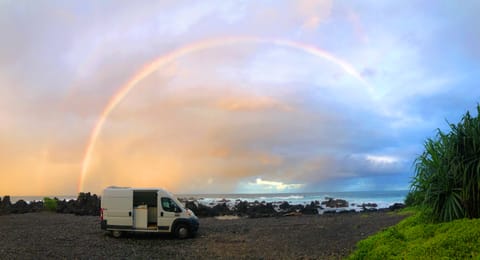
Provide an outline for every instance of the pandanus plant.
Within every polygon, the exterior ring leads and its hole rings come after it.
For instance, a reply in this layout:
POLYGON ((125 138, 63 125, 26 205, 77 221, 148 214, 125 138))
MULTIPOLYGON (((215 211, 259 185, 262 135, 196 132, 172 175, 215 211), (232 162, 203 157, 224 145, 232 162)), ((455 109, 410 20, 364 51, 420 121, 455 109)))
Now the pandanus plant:
POLYGON ((450 132, 445 133, 438 129, 436 137, 427 139, 424 152, 415 160, 415 175, 412 180, 411 191, 412 197, 421 198, 415 202, 432 209, 433 214, 436 219, 442 221, 449 221, 463 217, 476 218, 480 218, 480 120, 478 115, 480 114, 480 106, 477 104, 477 117, 472 117, 468 111, 458 124, 450 124, 450 132))

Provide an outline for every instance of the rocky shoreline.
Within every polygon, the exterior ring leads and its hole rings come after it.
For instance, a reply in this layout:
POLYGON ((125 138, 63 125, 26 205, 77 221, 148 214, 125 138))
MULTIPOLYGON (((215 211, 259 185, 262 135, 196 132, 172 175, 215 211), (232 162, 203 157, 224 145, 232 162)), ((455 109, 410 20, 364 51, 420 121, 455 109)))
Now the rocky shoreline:
MULTIPOLYGON (((86 193, 79 193, 77 199, 68 200, 60 200, 57 198, 52 198, 55 202, 55 208, 53 211, 59 213, 80 215, 99 216, 100 214, 100 197, 95 194, 92 194, 88 192, 86 193)), ((5 196, 2 198, 0 198, 0 215, 15 214, 21 214, 38 212, 47 210, 45 203, 42 201, 31 201, 19 200, 14 203, 11 202, 10 196, 5 196)))
POLYGON ((377 208, 377 204, 373 203, 367 203, 360 205, 353 205, 354 209, 347 201, 342 199, 327 198, 323 201, 313 201, 308 204, 291 204, 285 201, 282 201, 270 203, 257 201, 251 202, 238 200, 233 202, 224 200, 220 200, 210 205, 205 205, 193 199, 179 199, 199 217, 210 217, 230 215, 244 217, 256 218, 261 217, 272 217, 298 215, 314 215, 321 214, 344 213, 383 211, 393 211, 406 207, 401 203, 396 203, 387 208, 377 208))
MULTIPOLYGON (((208 205, 205 205, 192 198, 178 198, 182 203, 199 217, 234 216, 254 218, 265 217, 274 217, 298 215, 316 215, 321 214, 344 213, 386 211, 394 211, 403 208, 404 204, 400 203, 396 203, 387 208, 378 208, 377 204, 373 203, 366 203, 359 205, 349 204, 348 201, 341 199, 327 198, 323 201, 313 201, 308 204, 291 204, 286 201, 271 202, 257 201, 252 202, 239 200, 233 201, 222 199, 208 205)), ((53 198, 56 206, 52 210, 58 213, 81 215, 99 216, 100 212, 101 198, 95 194, 88 193, 79 193, 77 199, 67 200, 60 200, 57 198, 53 198)), ((21 199, 12 204, 9 196, 4 196, 0 201, 0 215, 32 213, 46 210, 46 206, 43 201, 37 201, 27 202, 21 199)))

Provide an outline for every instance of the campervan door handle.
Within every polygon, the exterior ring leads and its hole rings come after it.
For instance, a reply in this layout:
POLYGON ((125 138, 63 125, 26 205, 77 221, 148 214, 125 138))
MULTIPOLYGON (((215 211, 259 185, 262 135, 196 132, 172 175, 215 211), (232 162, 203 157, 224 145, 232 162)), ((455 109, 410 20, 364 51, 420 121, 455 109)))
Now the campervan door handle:
POLYGON ((160 215, 162 218, 164 215, 163 210, 160 215))
POLYGON ((132 212, 130 210, 129 212, 129 216, 132 216, 132 212))

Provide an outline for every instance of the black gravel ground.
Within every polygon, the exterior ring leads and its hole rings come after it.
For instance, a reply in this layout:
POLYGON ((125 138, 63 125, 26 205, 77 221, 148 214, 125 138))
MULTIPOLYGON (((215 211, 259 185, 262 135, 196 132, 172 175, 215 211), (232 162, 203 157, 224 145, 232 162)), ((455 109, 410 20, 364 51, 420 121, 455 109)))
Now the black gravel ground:
POLYGON ((398 223, 404 216, 393 213, 383 212, 338 214, 261 218, 252 219, 246 218, 227 220, 208 218, 200 219, 200 228, 196 238, 179 240, 168 235, 148 234, 128 234, 118 239, 112 237, 100 229, 98 217, 42 212, 0 216, 0 259, 103 259, 107 258, 124 259, 128 258, 145 259, 226 259, 340 259, 351 253, 358 241, 387 227, 398 223))

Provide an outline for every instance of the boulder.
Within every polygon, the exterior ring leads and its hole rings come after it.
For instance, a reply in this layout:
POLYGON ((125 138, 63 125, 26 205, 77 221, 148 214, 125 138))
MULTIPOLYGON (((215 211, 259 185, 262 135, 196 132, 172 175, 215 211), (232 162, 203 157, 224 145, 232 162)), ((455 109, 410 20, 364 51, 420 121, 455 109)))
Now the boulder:
POLYGON ((291 211, 295 211, 299 212, 303 210, 304 210, 305 206, 301 204, 297 204, 295 205, 291 205, 291 207, 287 210, 291 211))
POLYGON ((197 205, 194 201, 188 200, 189 201, 184 201, 185 206, 186 208, 191 210, 192 211, 196 214, 197 210, 198 210, 198 206, 197 205))
POLYGON ((99 216, 100 214, 100 200, 97 196, 96 194, 92 195, 91 196, 90 192, 87 193, 82 193, 84 192, 80 193, 79 194, 75 204, 75 209, 74 214, 77 215, 84 215, 99 216))
POLYGON ((11 207, 10 196, 4 196, 4 197, 0 202, 0 215, 7 214, 9 214, 11 209, 11 207))
POLYGON ((6 197, 5 195, 1 203, 0 208, 6 209, 7 208, 11 207, 12 204, 11 203, 10 196, 7 195, 6 197))
POLYGON ((333 208, 348 207, 349 203, 345 200, 341 199, 338 199, 328 198, 328 200, 321 203, 321 205, 325 205, 326 207, 333 208))
POLYGON ((231 215, 232 213, 231 211, 226 204, 227 203, 222 203, 215 205, 212 209, 214 213, 214 216, 220 216, 227 215, 231 215))
POLYGON ((274 208, 272 203, 263 204, 259 203, 260 204, 254 204, 250 206, 247 210, 247 213, 248 217, 253 218, 265 217, 269 217, 277 215, 277 213, 275 209, 274 208))
POLYGON ((282 210, 287 210, 291 207, 289 203, 285 201, 283 203, 279 205, 279 208, 282 210))
POLYGON ((43 201, 31 201, 29 204, 32 212, 38 212, 43 210, 44 209, 44 205, 43 201))
POLYGON ((375 212, 379 210, 376 208, 363 208, 362 210, 365 212, 375 212))
POLYGON ((11 213, 18 214, 22 214, 30 212, 32 212, 30 207, 28 203, 26 201, 22 200, 18 200, 16 203, 11 206, 10 214, 11 213))
POLYGON ((304 214, 318 214, 318 209, 317 211, 318 206, 313 202, 311 202, 311 203, 305 206, 300 212, 304 214))
POLYGON ((9 196, 5 196, 3 200, 1 200, 0 205, 0 215, 3 214, 21 214, 33 212, 42 211, 43 209, 43 202, 41 201, 35 201, 27 202, 24 200, 19 200, 13 204, 11 203, 10 198, 9 196))
POLYGON ((214 210, 213 211, 212 207, 206 206, 202 204, 198 204, 198 205, 195 212, 194 210, 195 215, 199 217, 212 217, 216 216, 214 210))
POLYGON ((375 203, 364 203, 360 205, 363 211, 371 211, 376 210, 376 209, 378 205, 375 203))
POLYGON ((405 204, 401 203, 395 203, 388 208, 393 211, 405 208, 405 204))
POLYGON ((57 202, 57 207, 56 212, 59 213, 70 214, 74 214, 76 211, 76 202, 75 200, 71 200, 67 201, 65 199, 61 201, 56 198, 54 198, 57 202))
POLYGON ((57 198, 53 198, 57 201, 57 208, 56 212, 59 213, 72 214, 79 215, 83 215, 100 216, 100 198, 95 194, 91 195, 90 193, 82 193, 84 192, 78 194, 77 200, 72 200, 66 201, 65 199, 61 201, 57 198))
POLYGON ((235 206, 235 210, 238 215, 246 215, 248 211, 249 203, 246 201, 239 201, 235 206))
MULTIPOLYGON (((280 208, 281 212, 286 213, 286 214, 296 212, 301 212, 304 210, 305 206, 301 204, 292 204, 294 205, 287 203, 289 202, 283 202, 283 203, 279 205, 279 210, 280 208)), ((295 215, 293 214, 288 214, 290 215, 295 215)))

